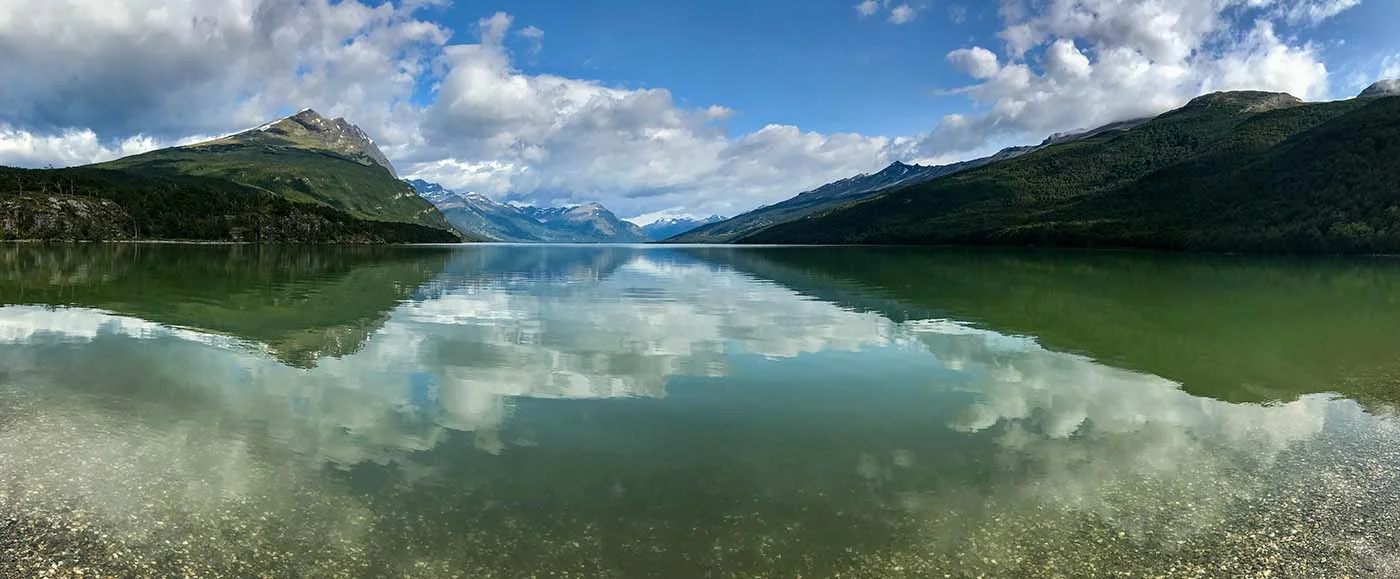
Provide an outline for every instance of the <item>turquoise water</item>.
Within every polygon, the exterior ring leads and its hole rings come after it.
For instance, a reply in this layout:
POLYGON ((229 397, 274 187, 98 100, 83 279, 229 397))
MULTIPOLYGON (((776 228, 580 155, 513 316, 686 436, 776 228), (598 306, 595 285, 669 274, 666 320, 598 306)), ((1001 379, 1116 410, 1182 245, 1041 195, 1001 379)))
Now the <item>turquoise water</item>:
POLYGON ((42 569, 61 574, 356 577, 818 577, 1395 576, 1400 573, 1400 423, 1393 418, 1400 395, 1400 265, 1380 260, 1303 261, 1134 255, 871 249, 477 246, 454 248, 304 248, 0 245, 0 569, 24 577, 42 569))

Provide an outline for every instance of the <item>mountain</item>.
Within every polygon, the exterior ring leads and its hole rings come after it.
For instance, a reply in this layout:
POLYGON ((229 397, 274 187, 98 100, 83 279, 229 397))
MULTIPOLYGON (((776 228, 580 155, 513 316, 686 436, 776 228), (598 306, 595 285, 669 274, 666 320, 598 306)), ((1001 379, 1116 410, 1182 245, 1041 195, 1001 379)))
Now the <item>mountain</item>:
POLYGON ((329 207, 358 219, 416 224, 451 232, 451 227, 439 211, 396 177, 392 166, 364 131, 342 119, 328 119, 309 109, 296 114, 241 133, 193 145, 164 149, 100 164, 95 167, 152 177, 207 177, 265 191, 294 202, 329 207))
POLYGON ((726 218, 716 215, 698 220, 689 218, 678 218, 660 219, 642 227, 643 232, 651 241, 658 241, 665 240, 690 231, 702 226, 723 221, 726 218))
POLYGON ((1393 79, 1376 82, 1360 93, 1358 98, 1371 98, 1391 96, 1400 96, 1400 79, 1393 79))
POLYGON ((329 120, 309 109, 257 128, 208 142, 160 150, 90 166, 41 170, 0 168, 0 239, 106 240, 121 239, 165 239, 293 243, 455 242, 462 241, 438 210, 395 177, 392 166, 365 132, 342 119, 329 120))
POLYGON ((406 181, 424 199, 436 206, 453 226, 466 233, 498 241, 521 242, 584 243, 638 243, 648 241, 646 234, 637 226, 618 218, 600 204, 593 203, 577 206, 550 208, 504 204, 477 193, 458 194, 435 183, 414 179, 406 181))
POLYGON ((928 182, 939 178, 1017 157, 1050 146, 1125 131, 1144 123, 1150 119, 1133 119, 1093 128, 1055 134, 1035 146, 1009 147, 989 156, 968 161, 936 166, 912 165, 897 161, 876 174, 863 174, 824 185, 774 205, 762 207, 727 220, 714 223, 677 235, 673 239, 657 238, 676 243, 729 243, 754 235, 767 228, 790 222, 846 204, 885 193, 894 189, 928 182))
POLYGON ((888 190, 752 233, 737 240, 746 243, 990 244, 1112 247, 1204 251, 1369 253, 1400 251, 1400 97, 1387 96, 1308 104, 1284 93, 1230 92, 1200 96, 1183 107, 1127 129, 1042 147, 1029 153, 911 186, 888 190))
POLYGON ((331 151, 352 159, 366 166, 379 166, 389 171, 391 175, 397 177, 397 173, 387 158, 368 135, 361 129, 342 118, 328 119, 309 109, 304 109, 294 115, 214 142, 258 143, 275 146, 285 143, 292 143, 307 149, 331 151))
POLYGON ((1023 147, 1006 149, 992 156, 964 162, 937 166, 913 165, 897 162, 874 174, 864 174, 830 183, 770 206, 766 206, 726 220, 702 226, 666 240, 678 243, 728 243, 756 234, 766 228, 796 220, 847 203, 857 201, 893 188, 917 184, 1023 154, 1032 148, 1023 147))
POLYGON ((522 211, 536 219, 558 235, 563 240, 581 242, 602 242, 641 243, 649 240, 641 228, 636 225, 618 218, 599 203, 588 203, 580 206, 550 208, 522 207, 522 211))

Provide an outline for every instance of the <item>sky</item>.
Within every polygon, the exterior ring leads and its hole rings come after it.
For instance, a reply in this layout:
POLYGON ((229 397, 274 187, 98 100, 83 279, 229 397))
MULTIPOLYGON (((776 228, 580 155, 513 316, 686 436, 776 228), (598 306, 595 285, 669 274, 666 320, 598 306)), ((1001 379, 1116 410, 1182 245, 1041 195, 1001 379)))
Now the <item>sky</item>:
POLYGON ((477 192, 502 200, 555 205, 595 201, 636 222, 671 216, 733 215, 835 180, 878 170, 892 162, 945 163, 986 155, 1006 146, 1040 142, 1050 134, 1159 114, 1209 91, 1249 89, 1283 91, 1311 101, 1350 98, 1378 79, 1400 77, 1400 0, 589 0, 395 0, 0 0, 0 164, 33 167, 79 165, 230 134, 309 107, 356 123, 372 135, 402 176, 427 179, 463 193, 477 192))

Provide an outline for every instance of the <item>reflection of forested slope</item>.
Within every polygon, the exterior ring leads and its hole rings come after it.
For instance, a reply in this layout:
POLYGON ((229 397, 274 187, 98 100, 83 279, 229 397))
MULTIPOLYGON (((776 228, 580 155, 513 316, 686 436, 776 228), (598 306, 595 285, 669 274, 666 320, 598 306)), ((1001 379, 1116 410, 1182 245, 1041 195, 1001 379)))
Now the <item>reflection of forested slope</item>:
POLYGON ((23 245, 0 245, 0 304, 34 304, 95 308, 163 324, 214 332, 264 344, 279 361, 308 368, 321 356, 341 356, 358 350, 400 301, 441 271, 451 252, 435 248, 106 245, 23 245))
POLYGON ((895 248, 825 248, 821 250, 771 249, 705 252, 704 257, 848 307, 876 310, 893 318, 944 317, 967 321, 998 332, 1033 336, 1047 348, 1084 354, 1109 364, 1148 372, 1180 382, 1191 393, 1229 401, 1283 401, 1308 393, 1334 391, 1359 400, 1400 401, 1400 281, 1400 263, 1384 260, 1298 260, 1120 254, 895 248))

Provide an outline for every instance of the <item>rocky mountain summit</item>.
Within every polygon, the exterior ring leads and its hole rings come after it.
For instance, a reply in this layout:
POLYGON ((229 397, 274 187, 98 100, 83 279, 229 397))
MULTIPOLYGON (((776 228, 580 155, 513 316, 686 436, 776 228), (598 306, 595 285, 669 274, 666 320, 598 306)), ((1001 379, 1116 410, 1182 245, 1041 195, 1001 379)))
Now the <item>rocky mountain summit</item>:
POLYGON ((1392 79, 1379 81, 1373 84, 1359 94, 1357 98, 1372 98, 1394 96, 1400 96, 1400 79, 1392 79))
POLYGON ((340 154, 367 166, 379 166, 389 171, 391 175, 397 177, 397 173, 391 163, 364 130, 342 118, 331 119, 323 116, 308 107, 295 114, 250 130, 230 136, 215 142, 230 141, 249 143, 268 142, 279 144, 293 144, 304 148, 331 151, 340 154))

